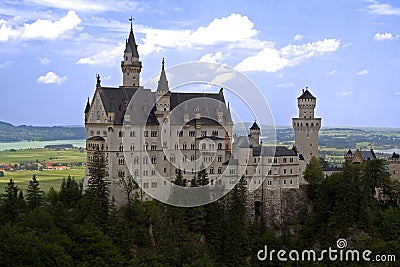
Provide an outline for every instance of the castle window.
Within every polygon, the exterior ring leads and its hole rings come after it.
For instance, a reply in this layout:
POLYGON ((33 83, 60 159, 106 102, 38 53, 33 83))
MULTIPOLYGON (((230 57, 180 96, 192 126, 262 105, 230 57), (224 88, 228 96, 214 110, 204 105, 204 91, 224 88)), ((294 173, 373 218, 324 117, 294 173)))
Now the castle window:
POLYGON ((189 131, 189 137, 194 137, 195 135, 195 131, 189 131))
POLYGON ((156 156, 152 156, 151 161, 152 164, 156 164, 156 156))
POLYGON ((103 136, 106 137, 107 135, 107 131, 103 131, 103 136))
POLYGON ((293 182, 291 178, 290 183, 291 185, 293 182))
POLYGON ((291 170, 290 168, 290 174, 294 173, 293 172, 292 168, 291 170))
POLYGON ((123 131, 119 131, 119 137, 123 137, 123 131))
POLYGON ((202 145, 202 149, 205 150, 206 150, 206 144, 204 142, 202 145))
POLYGON ((312 146, 312 143, 310 143, 310 146, 312 146))
POLYGON ((151 150, 154 151, 158 148, 157 147, 156 144, 152 144, 151 146, 151 150))
POLYGON ((148 182, 144 182, 146 183, 143 183, 143 188, 148 188, 149 185, 148 182))
POLYGON ((222 148, 222 143, 218 143, 218 150, 221 150, 222 148))
POLYGON ((286 184, 286 179, 284 179, 283 182, 283 184, 286 184))
POLYGON ((144 157, 143 158, 143 164, 148 164, 148 157, 146 156, 144 157))
POLYGON ((283 173, 286 174, 286 169, 283 169, 283 173))
POLYGON ((130 131, 130 137, 135 137, 135 131, 130 131))
POLYGON ((171 155, 171 159, 170 157, 172 163, 175 163, 175 156, 173 155, 171 155))
POLYGON ((135 177, 138 177, 139 175, 139 170, 137 169, 135 169, 134 174, 135 177))
POLYGON ((157 131, 151 131, 151 137, 157 137, 157 131))
POLYGON ((212 135, 214 136, 218 136, 218 130, 214 130, 213 132, 212 130, 212 135))
POLYGON ((167 171, 167 168, 164 168, 164 173, 168 172, 167 171))
POLYGON ((177 131, 177 136, 179 137, 183 137, 183 131, 181 130, 182 131, 177 131))
POLYGON ((146 170, 143 171, 143 176, 148 176, 148 171, 146 170))
POLYGON ((207 131, 202 130, 201 133, 202 138, 203 137, 207 136, 207 131))
POLYGON ((132 144, 130 148, 131 151, 134 151, 135 147, 133 144, 132 144))
POLYGON ((210 174, 214 174, 214 168, 212 166, 210 169, 210 174))
POLYGON ((135 165, 139 164, 139 158, 137 155, 134 159, 134 164, 137 164, 135 165))
POLYGON ((267 183, 268 185, 272 185, 272 181, 270 180, 268 180, 267 183))
POLYGON ((165 140, 163 143, 163 147, 167 147, 167 142, 165 140))
POLYGON ((283 163, 287 163, 287 158, 283 158, 283 163))
POLYGON ((178 150, 179 148, 178 144, 176 142, 175 146, 175 150, 178 150))
POLYGON ((186 150, 187 148, 187 144, 185 143, 183 143, 183 150, 186 150))
POLYGON ((222 156, 220 154, 218 157, 218 162, 222 162, 222 156))
POLYGON ((293 163, 293 159, 292 156, 289 160, 290 163, 293 163))
POLYGON ((278 159, 276 158, 274 158, 273 163, 277 163, 278 161, 278 159))
POLYGON ((151 174, 153 177, 156 173, 157 172, 153 169, 151 172, 151 174))
POLYGON ((151 188, 157 188, 157 182, 151 182, 151 188))
POLYGON ((148 137, 148 131, 144 131, 144 137, 148 137))
POLYGON ((191 161, 195 161, 195 156, 193 155, 191 155, 191 161))
POLYGON ((222 174, 222 168, 220 166, 218 169, 218 174, 222 174))
POLYGON ((195 144, 193 142, 191 145, 191 149, 194 150, 195 148, 195 144))

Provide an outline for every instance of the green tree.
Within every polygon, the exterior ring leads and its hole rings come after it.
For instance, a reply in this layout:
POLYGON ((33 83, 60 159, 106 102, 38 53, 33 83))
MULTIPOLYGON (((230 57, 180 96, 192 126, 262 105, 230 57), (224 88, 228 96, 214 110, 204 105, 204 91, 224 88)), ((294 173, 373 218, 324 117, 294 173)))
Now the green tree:
POLYGON ((70 176, 66 177, 68 178, 63 178, 60 188, 59 197, 58 195, 59 200, 63 203, 63 205, 70 208, 73 207, 82 196, 82 187, 81 183, 76 182, 74 178, 70 176))
POLYGON ((229 266, 248 266, 247 258, 249 254, 249 245, 247 221, 246 202, 247 202, 246 187, 244 183, 244 178, 242 177, 229 194, 228 197, 228 205, 227 210, 228 220, 226 226, 226 236, 224 244, 224 262, 229 266))
POLYGON ((16 216, 18 212, 18 194, 19 190, 17 185, 16 187, 14 180, 13 182, 13 179, 10 179, 5 189, 6 192, 4 196, 4 208, 6 216, 9 219, 15 219, 16 216))
POLYGON ((107 221, 110 202, 109 197, 109 188, 110 182, 107 178, 106 164, 104 156, 98 149, 94 152, 92 161, 89 164, 89 174, 90 178, 88 180, 87 188, 85 192, 86 197, 89 199, 89 203, 90 217, 96 222, 100 223, 104 223, 107 221))
POLYGON ((128 175, 127 177, 121 175, 120 177, 119 175, 119 181, 123 188, 124 192, 125 192, 128 203, 128 206, 131 206, 132 202, 132 193, 135 193, 134 195, 134 199, 133 200, 137 201, 139 197, 138 195, 134 190, 138 189, 138 186, 134 179, 132 175, 128 175))
POLYGON ((317 192, 319 187, 322 183, 324 180, 324 176, 322 168, 319 161, 316 157, 312 157, 304 172, 304 178, 309 184, 307 190, 307 194, 309 198, 313 200, 317 198, 317 192))
POLYGON ((36 177, 36 175, 33 175, 32 180, 30 180, 28 185, 26 197, 28 204, 31 210, 32 210, 40 206, 43 202, 43 192, 40 188, 40 184, 36 177))

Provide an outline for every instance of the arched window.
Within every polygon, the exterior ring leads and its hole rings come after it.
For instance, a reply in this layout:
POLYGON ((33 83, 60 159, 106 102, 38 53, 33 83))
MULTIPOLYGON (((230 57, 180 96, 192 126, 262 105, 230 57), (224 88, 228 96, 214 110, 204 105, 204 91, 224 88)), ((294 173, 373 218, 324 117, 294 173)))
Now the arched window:
POLYGON ((218 143, 218 150, 221 150, 222 148, 222 143, 218 143))

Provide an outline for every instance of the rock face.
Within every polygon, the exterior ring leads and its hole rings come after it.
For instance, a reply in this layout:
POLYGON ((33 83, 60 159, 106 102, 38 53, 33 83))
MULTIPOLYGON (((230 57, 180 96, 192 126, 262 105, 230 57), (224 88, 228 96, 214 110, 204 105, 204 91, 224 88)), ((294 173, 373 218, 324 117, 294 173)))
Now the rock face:
POLYGON ((248 194, 247 205, 248 216, 251 221, 258 221, 263 216, 267 226, 279 226, 291 219, 297 219, 306 200, 306 193, 301 189, 277 189, 275 190, 267 189, 259 190, 248 194))

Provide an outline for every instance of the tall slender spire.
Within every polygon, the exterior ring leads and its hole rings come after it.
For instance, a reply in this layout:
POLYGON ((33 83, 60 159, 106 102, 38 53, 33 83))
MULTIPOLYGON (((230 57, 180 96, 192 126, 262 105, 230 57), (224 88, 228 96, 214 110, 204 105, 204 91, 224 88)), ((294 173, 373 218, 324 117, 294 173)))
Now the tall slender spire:
POLYGON ((136 44, 133 32, 133 25, 132 23, 133 19, 132 17, 128 20, 130 20, 131 27, 130 28, 130 33, 128 39, 126 43, 126 46, 125 53, 130 52, 132 53, 132 57, 137 58, 139 58, 139 55, 137 49, 137 44, 136 44))
POLYGON ((169 91, 168 81, 167 80, 165 70, 164 64, 165 66, 165 61, 163 57, 162 64, 162 68, 159 81, 158 80, 158 84, 157 91, 169 91))

